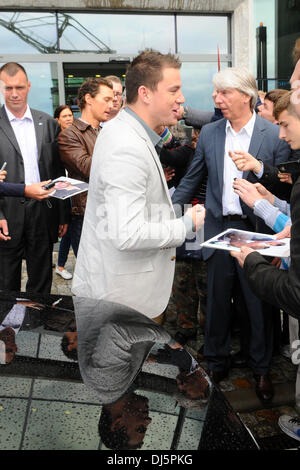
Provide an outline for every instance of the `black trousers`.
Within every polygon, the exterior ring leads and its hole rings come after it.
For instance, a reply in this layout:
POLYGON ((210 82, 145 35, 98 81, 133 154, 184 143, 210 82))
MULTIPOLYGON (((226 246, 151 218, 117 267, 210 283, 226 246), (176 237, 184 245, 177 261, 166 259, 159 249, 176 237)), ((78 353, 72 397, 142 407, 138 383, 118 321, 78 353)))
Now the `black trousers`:
POLYGON ((50 293, 52 282, 52 261, 53 243, 50 238, 47 226, 47 222, 42 203, 32 200, 28 200, 24 202, 24 220, 19 222, 23 227, 23 231, 17 235, 11 234, 12 240, 9 242, 0 242, 0 289, 8 291, 21 291, 21 277, 22 259, 25 259, 26 263, 28 279, 26 286, 26 291, 31 292, 50 293))
MULTIPOLYGON (((266 312, 262 303, 252 292, 247 284, 242 271, 236 259, 232 257, 228 251, 216 250, 207 262, 207 309, 205 335, 204 355, 207 361, 209 369, 218 371, 230 366, 229 359, 231 335, 231 327, 233 311, 232 306, 232 296, 237 277, 240 284, 241 293, 244 298, 247 309, 245 313, 248 317, 251 331, 249 333, 249 365, 255 373, 263 375, 268 373, 272 356, 273 340, 273 326, 272 317, 266 312)), ((230 228, 249 230, 247 223, 240 221, 238 222, 230 222, 230 228)))

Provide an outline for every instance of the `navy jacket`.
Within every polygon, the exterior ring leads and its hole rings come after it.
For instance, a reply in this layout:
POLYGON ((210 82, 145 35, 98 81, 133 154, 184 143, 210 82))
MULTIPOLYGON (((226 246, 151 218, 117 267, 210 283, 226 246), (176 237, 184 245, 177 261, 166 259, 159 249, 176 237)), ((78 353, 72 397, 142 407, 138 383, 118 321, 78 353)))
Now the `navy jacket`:
POLYGON ((25 184, 21 184, 7 183, 3 182, 1 183, 0 184, 0 197, 6 196, 22 197, 24 196, 25 184))

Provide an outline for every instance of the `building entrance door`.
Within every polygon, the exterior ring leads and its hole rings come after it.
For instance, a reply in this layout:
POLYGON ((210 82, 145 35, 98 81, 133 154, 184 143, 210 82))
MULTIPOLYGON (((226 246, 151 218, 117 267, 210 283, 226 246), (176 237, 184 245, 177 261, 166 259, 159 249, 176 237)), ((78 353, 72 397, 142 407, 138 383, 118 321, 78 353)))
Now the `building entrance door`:
POLYGON ((113 60, 112 61, 99 63, 75 63, 65 62, 63 65, 64 75, 65 97, 66 104, 70 106, 73 112, 75 117, 79 117, 80 111, 77 102, 77 96, 78 90, 82 83, 89 77, 104 77, 110 75, 114 75, 119 77, 124 85, 127 65, 129 62, 113 60))

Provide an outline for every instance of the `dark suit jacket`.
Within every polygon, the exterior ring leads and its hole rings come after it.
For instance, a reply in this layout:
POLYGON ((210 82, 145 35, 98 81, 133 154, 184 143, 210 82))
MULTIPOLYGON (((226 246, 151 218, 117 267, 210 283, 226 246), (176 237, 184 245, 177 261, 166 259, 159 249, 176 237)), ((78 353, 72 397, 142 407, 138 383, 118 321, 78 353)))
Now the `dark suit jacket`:
POLYGON ((289 271, 280 270, 270 264, 257 252, 249 254, 246 259, 244 266, 244 270, 245 276, 253 292, 260 298, 280 308, 289 314, 300 319, 300 177, 294 185, 291 197, 291 217, 292 221, 290 250, 291 260, 289 271))
MULTIPOLYGON (((66 174, 60 160, 57 144, 57 138, 59 131, 58 123, 49 115, 43 112, 31 109, 35 127, 38 152, 38 163, 41 181, 56 178, 66 174)), ((5 161, 8 163, 6 169, 7 173, 6 182, 11 183, 25 183, 24 166, 22 155, 14 133, 8 118, 4 106, 0 111, 0 168, 5 161)), ((0 200, 0 219, 7 219, 11 240, 6 242, 7 245, 12 246, 19 240, 23 231, 24 211, 24 198, 15 198, 5 197, 0 200)), ((52 197, 50 204, 45 201, 39 202, 35 200, 34 204, 43 204, 43 212, 50 235, 53 242, 57 240, 58 224, 68 223, 68 207, 65 201, 60 201, 52 197)))
POLYGON ((23 197, 24 195, 25 184, 18 184, 2 182, 0 185, 0 197, 6 196, 11 197, 23 197))
MULTIPOLYGON (((221 119, 203 127, 198 141, 193 161, 186 175, 177 188, 172 198, 176 213, 179 215, 178 204, 182 206, 189 203, 195 194, 199 185, 204 178, 207 170, 208 176, 205 207, 206 207, 206 215, 204 229, 204 236, 206 240, 216 235, 224 230, 223 226, 222 203, 225 137, 226 119, 221 119)), ((249 148, 249 153, 272 166, 278 163, 286 161, 289 159, 291 151, 289 146, 283 141, 278 138, 279 128, 275 125, 257 116, 249 148)), ((252 211, 241 201, 243 213, 248 215, 253 227, 255 231, 256 220, 252 211)), ((257 182, 258 180, 252 172, 244 172, 243 178, 247 179, 252 182, 257 182)), ((203 259, 208 259, 215 251, 211 249, 203 248, 203 259)))

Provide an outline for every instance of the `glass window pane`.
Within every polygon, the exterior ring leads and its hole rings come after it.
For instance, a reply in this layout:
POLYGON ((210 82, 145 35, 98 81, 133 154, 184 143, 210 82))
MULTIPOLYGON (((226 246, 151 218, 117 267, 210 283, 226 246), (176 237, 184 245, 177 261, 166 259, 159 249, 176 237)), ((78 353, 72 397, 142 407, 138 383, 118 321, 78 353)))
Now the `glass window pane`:
MULTIPOLYGON (((185 104, 205 111, 214 111, 214 103, 212 97, 213 89, 212 80, 215 73, 217 73, 218 69, 217 63, 196 63, 186 62, 182 64, 181 72, 182 86, 183 94, 185 98, 185 104)), ((229 65, 223 62, 221 65, 221 70, 227 68, 229 65)))
POLYGON ((211 16, 188 16, 177 16, 177 23, 178 47, 178 53, 193 54, 216 53, 218 45, 219 47, 220 54, 228 54, 228 21, 227 17, 211 16))
POLYGON ((151 48, 156 49, 164 53, 175 51, 175 44, 174 19, 173 15, 163 16, 147 15, 95 14, 71 14, 59 13, 59 27, 61 31, 60 48, 64 53, 77 52, 115 53, 120 54, 124 53, 135 54, 147 48, 151 48))
MULTIPOLYGON (((259 3, 257 0, 253 2, 253 15, 254 19, 253 22, 252 39, 254 51, 256 51, 256 29, 262 21, 262 23, 267 29, 267 75, 271 78, 275 78, 276 74, 276 48, 275 44, 276 40, 276 31, 277 25, 276 20, 277 12, 276 14, 275 0, 259 0, 259 3)), ((253 68, 252 72, 256 77, 257 73, 257 60, 256 53, 254 55, 253 68)), ((289 63, 289 60, 285 60, 286 63, 289 63)), ((273 88, 269 88, 270 91, 273 88)), ((286 51, 283 53, 286 54, 286 51)), ((269 85, 271 86, 271 82, 269 85)))
POLYGON ((28 13, 0 12, 0 53, 5 54, 16 53, 20 54, 47 53, 51 53, 56 52, 56 45, 57 39, 55 14, 47 13, 28 13))
MULTIPOLYGON (((53 116, 54 110, 59 103, 58 88, 58 82, 57 63, 20 63, 25 69, 31 84, 31 88, 28 97, 28 103, 30 107, 47 113, 53 116)), ((1 104, 3 104, 3 98, 1 95, 1 104)), ((4 64, 0 63, 0 67, 4 64)))

